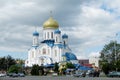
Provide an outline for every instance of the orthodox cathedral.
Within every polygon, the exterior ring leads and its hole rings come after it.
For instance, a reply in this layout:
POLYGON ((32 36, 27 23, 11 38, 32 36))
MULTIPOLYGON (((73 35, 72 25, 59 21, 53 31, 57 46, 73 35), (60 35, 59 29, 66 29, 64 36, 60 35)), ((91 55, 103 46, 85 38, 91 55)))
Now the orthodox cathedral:
POLYGON ((28 57, 26 61, 25 62, 25 66, 29 66, 30 67, 35 64, 42 65, 40 64, 45 65, 57 62, 64 62, 69 61, 73 63, 76 63, 77 61, 77 57, 74 55, 69 47, 68 42, 68 36, 67 34, 63 34, 62 36, 60 29, 59 30, 59 25, 57 21, 52 18, 54 17, 50 17, 48 20, 43 23, 43 38, 40 42, 39 39, 39 32, 35 31, 33 33, 33 43, 30 49, 28 49, 28 57))

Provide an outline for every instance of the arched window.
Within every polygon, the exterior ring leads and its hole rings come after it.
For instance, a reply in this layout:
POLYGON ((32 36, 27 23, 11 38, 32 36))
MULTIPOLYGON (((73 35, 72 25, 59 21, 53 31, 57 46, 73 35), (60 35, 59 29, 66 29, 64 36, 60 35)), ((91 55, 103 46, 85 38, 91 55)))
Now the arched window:
POLYGON ((48 36, 48 40, 49 38, 49 32, 47 34, 48 36))
POLYGON ((35 42, 36 40, 34 37, 33 42, 33 44, 37 43, 35 42))
POLYGON ((57 50, 55 50, 55 57, 57 57, 57 50))
POLYGON ((63 43, 65 46, 65 41, 63 43))
POLYGON ((57 39, 57 35, 56 38, 56 42, 58 42, 57 39))
POLYGON ((43 48, 43 54, 46 54, 46 50, 47 49, 43 48))
POLYGON ((34 58, 34 51, 32 51, 32 56, 30 57, 34 58))
POLYGON ((51 32, 51 38, 53 38, 53 32, 51 32))
POLYGON ((46 40, 46 33, 44 32, 45 33, 44 37, 46 40))

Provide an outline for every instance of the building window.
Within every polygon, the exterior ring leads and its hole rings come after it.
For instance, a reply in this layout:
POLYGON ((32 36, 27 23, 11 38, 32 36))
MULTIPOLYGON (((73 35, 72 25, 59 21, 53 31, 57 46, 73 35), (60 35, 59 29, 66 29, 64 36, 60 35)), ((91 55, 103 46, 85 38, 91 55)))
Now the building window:
POLYGON ((46 54, 46 50, 47 49, 43 48, 43 54, 46 54))
POLYGON ((65 46, 65 41, 63 43, 65 46))
POLYGON ((51 32, 51 38, 53 38, 53 32, 51 32))
POLYGON ((35 39, 34 37, 33 43, 35 46, 35 39))
POLYGON ((45 40, 46 38, 46 32, 45 34, 45 40))
POLYGON ((32 51, 32 56, 30 57, 34 58, 34 51, 32 51))
POLYGON ((57 36, 56 38, 56 43, 57 41, 57 36))
POLYGON ((47 34, 49 40, 49 31, 47 34))
POLYGON ((55 57, 57 57, 57 50, 55 50, 55 57))

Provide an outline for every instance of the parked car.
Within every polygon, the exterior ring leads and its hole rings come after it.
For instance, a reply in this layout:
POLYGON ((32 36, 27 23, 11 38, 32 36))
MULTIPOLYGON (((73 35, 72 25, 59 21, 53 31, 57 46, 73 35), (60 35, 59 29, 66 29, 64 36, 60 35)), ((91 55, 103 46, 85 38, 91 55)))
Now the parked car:
POLYGON ((18 76, 21 77, 25 77, 25 74, 23 73, 18 73, 18 76))
POLYGON ((5 77, 7 75, 4 73, 0 73, 0 77, 5 77))
POLYGON ((100 73, 99 71, 94 71, 93 76, 94 77, 99 77, 100 73))
POLYGON ((86 73, 84 72, 76 72, 76 73, 72 75, 75 77, 85 77, 86 75, 86 73))
POLYGON ((120 72, 112 71, 114 72, 110 72, 108 75, 108 77, 120 77, 120 72))
POLYGON ((86 76, 91 77, 95 76, 94 75, 94 70, 89 70, 86 72, 86 76))
POLYGON ((18 77, 19 75, 15 73, 14 73, 10 76, 13 77, 18 77))
POLYGON ((11 77, 13 73, 7 73, 7 76, 11 77))
POLYGON ((7 75, 10 77, 17 77, 20 76, 16 73, 8 73, 7 75))
POLYGON ((25 74, 23 73, 8 73, 7 76, 12 77, 25 77, 25 74))

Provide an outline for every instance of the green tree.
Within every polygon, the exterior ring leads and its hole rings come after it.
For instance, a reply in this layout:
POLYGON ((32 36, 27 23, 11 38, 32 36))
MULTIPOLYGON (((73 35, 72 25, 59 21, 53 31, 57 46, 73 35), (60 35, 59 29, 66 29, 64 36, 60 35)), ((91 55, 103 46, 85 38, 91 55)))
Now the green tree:
POLYGON ((39 68, 39 75, 42 75, 40 76, 44 75, 44 66, 42 64, 39 68))
POLYGON ((75 67, 71 62, 67 62, 66 65, 67 68, 75 68, 75 67))
POLYGON ((39 75, 39 65, 33 65, 31 71, 31 75, 39 75))
POLYGON ((5 57, 1 57, 3 58, 0 58, 0 70, 6 70, 7 68, 6 64, 6 60, 5 57))
POLYGON ((8 71, 10 73, 18 73, 20 68, 20 67, 16 65, 12 65, 12 67, 11 65, 8 71))
POLYGON ((120 66, 120 64, 118 64, 120 60, 120 44, 119 44, 115 41, 111 41, 109 44, 105 45, 103 49, 101 50, 100 55, 101 53, 100 58, 101 58, 100 65, 103 70, 105 73, 106 74, 108 74, 109 71, 112 71, 114 70, 114 72, 117 68, 119 70, 120 67, 117 66, 120 66), (107 68, 109 67, 107 66, 110 66, 109 69, 107 69, 108 70, 108 71, 106 71, 106 67, 107 68))
POLYGON ((109 64, 110 63, 104 62, 103 61, 102 68, 103 72, 107 75, 108 74, 110 69, 109 64))
POLYGON ((4 58, 6 58, 6 63, 7 69, 9 69, 11 65, 15 65, 16 63, 15 59, 13 58, 9 55, 8 56, 4 58))
POLYGON ((16 63, 15 59, 14 59, 10 56, 8 54, 8 56, 0 58, 0 70, 8 70, 11 65, 15 65, 16 63))
POLYGON ((16 63, 22 66, 23 65, 25 61, 21 59, 16 59, 16 63))
POLYGON ((54 66, 54 72, 58 73, 58 71, 59 67, 57 61, 54 66))
POLYGON ((20 70, 20 72, 24 72, 24 67, 25 69, 24 64, 24 60, 20 59, 16 59, 16 65, 20 67, 21 67, 20 70))

